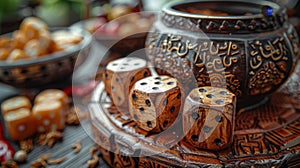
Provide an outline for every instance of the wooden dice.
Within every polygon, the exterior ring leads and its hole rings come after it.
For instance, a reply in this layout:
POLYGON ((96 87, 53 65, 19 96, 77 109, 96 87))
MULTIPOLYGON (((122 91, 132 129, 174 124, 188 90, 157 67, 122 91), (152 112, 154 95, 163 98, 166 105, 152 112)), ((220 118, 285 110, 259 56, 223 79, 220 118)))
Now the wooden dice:
POLYGON ((219 150, 223 149, 227 147, 231 144, 233 140, 234 122, 235 111, 236 105, 236 96, 228 91, 227 89, 211 87, 201 87, 192 90, 187 97, 185 103, 183 111, 183 129, 185 137, 185 141, 189 143, 193 146, 197 148, 212 150, 219 150))
POLYGON ((48 132, 54 130, 60 130, 64 129, 65 125, 65 114, 62 103, 56 100, 50 100, 46 102, 41 102, 34 105, 32 111, 32 113, 36 121, 35 121, 37 126, 37 130, 39 133, 48 132))
POLYGON ((6 128, 11 139, 15 141, 20 140, 22 140, 34 134, 35 130, 35 123, 32 115, 30 109, 26 108, 20 108, 5 114, 4 117, 6 128))
POLYGON ((150 75, 150 71, 147 67, 147 62, 144 60, 139 58, 131 57, 127 57, 125 58, 121 58, 111 62, 106 66, 105 72, 103 78, 103 80, 105 84, 105 89, 106 93, 110 95, 111 98, 113 103, 118 109, 120 111, 125 115, 129 116, 128 107, 128 95, 131 88, 135 82, 141 79, 150 75))
POLYGON ((129 97, 129 110, 132 117, 137 123, 140 128, 147 131, 158 132, 165 130, 175 121, 181 108, 182 98, 183 96, 177 80, 168 76, 159 76, 155 77, 151 76, 136 82, 131 91, 129 97))

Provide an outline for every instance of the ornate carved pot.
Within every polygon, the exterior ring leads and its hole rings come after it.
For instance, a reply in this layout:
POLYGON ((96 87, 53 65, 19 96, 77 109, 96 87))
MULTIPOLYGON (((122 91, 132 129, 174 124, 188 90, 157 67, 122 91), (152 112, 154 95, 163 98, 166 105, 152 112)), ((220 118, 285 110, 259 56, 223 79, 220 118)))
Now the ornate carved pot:
POLYGON ((256 105, 263 100, 270 94, 277 90, 288 78, 294 69, 298 52, 298 39, 297 34, 292 25, 287 22, 287 17, 286 10, 280 6, 272 2, 257 0, 248 1, 236 0, 214 0, 212 1, 206 0, 170 3, 164 7, 160 16, 153 26, 152 32, 149 33, 146 44, 148 51, 148 59, 158 68, 160 73, 167 73, 179 79, 183 85, 190 89, 190 86, 205 86, 209 85, 222 87, 226 87, 238 96, 238 106, 243 107, 256 105))

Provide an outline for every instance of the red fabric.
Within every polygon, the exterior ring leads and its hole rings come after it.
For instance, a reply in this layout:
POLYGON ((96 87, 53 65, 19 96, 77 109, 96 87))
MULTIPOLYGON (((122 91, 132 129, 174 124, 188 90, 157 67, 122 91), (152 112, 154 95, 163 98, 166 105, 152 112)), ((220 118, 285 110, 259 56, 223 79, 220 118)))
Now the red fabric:
POLYGON ((4 134, 2 124, 0 124, 0 162, 1 162, 11 159, 14 155, 15 151, 11 144, 4 138, 4 134))
POLYGON ((73 90, 72 95, 80 97, 88 95, 90 93, 95 89, 99 82, 95 81, 90 81, 90 82, 83 86, 73 86, 72 88, 73 90))

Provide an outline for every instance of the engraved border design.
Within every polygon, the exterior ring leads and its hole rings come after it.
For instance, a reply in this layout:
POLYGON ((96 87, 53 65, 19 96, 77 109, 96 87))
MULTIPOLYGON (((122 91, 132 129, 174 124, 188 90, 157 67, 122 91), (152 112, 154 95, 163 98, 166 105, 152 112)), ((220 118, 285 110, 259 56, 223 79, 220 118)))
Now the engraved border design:
POLYGON ((234 17, 231 19, 223 19, 189 18, 181 16, 176 16, 169 14, 163 11, 160 18, 164 24, 168 27, 191 31, 196 32, 198 31, 208 33, 224 33, 222 34, 235 33, 239 34, 246 33, 258 33, 272 31, 280 28, 287 19, 285 12, 277 13, 276 17, 272 17, 267 20, 266 18, 246 19, 235 19, 234 17))

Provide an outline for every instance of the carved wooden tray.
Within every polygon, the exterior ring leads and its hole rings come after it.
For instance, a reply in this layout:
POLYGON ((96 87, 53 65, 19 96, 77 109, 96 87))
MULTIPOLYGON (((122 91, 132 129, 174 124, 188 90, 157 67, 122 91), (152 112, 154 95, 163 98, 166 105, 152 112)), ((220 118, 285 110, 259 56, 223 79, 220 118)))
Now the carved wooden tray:
POLYGON ((220 152, 199 150, 192 147, 180 140, 181 136, 177 133, 180 131, 170 129, 159 135, 144 136, 143 132, 138 130, 135 123, 122 115, 112 106, 109 99, 104 92, 104 85, 102 82, 96 89, 89 105, 91 122, 96 142, 102 147, 101 152, 104 158, 110 166, 115 167, 225 167, 300 167, 300 63, 291 78, 278 92, 270 96, 269 102, 259 108, 242 112, 236 119, 236 123, 234 137, 234 141, 231 147, 220 152))

